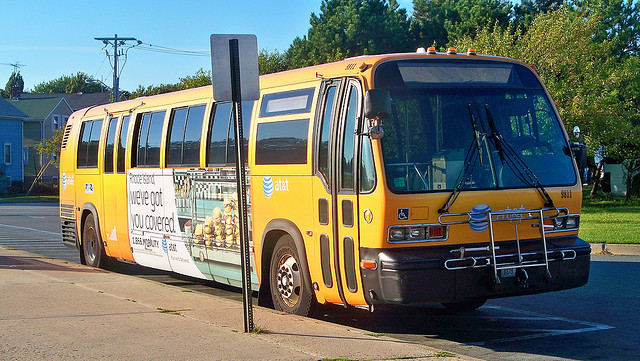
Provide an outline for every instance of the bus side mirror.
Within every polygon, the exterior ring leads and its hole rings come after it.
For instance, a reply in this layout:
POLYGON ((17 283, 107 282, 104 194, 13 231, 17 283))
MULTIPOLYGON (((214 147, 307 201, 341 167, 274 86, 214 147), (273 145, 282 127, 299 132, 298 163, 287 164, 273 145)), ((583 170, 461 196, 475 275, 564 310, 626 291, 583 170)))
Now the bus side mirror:
POLYGON ((383 119, 389 118, 391 111, 391 100, 389 92, 387 90, 379 89, 370 89, 365 93, 364 102, 364 115, 369 120, 368 135, 373 139, 380 139, 384 136, 384 131, 381 124, 383 119))
POLYGON ((587 148, 585 144, 581 143, 574 142, 571 146, 572 150, 573 153, 578 167, 581 172, 587 165, 587 148))

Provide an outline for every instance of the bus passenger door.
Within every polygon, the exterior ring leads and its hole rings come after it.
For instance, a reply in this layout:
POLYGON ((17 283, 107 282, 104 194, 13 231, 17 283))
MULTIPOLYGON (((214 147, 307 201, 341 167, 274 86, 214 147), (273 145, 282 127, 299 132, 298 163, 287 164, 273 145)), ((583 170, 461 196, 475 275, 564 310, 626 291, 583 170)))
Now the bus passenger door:
POLYGON ((319 250, 316 254, 320 262, 309 262, 316 266, 315 271, 320 275, 315 279, 322 279, 323 284, 319 284, 320 292, 328 302, 347 304, 363 304, 364 298, 359 293, 359 256, 358 207, 356 188, 356 143, 355 128, 359 114, 362 92, 358 82, 351 80, 331 80, 324 83, 322 89, 316 141, 314 189, 314 197, 317 209, 318 225, 315 238, 319 243, 319 250))
POLYGON ((106 244, 105 250, 109 256, 123 259, 132 260, 128 236, 128 219, 127 214, 126 177, 124 162, 125 156, 125 150, 129 120, 129 114, 121 117, 113 116, 108 119, 107 137, 104 155, 104 168, 102 174, 103 193, 102 212, 104 216, 100 221, 103 240, 106 244))
POLYGON ((309 262, 311 274, 315 275, 314 279, 323 281, 318 283, 319 287, 318 298, 333 303, 345 303, 341 287, 335 273, 334 228, 334 193, 332 160, 333 158, 335 137, 334 132, 340 101, 341 80, 330 80, 322 83, 315 133, 315 142, 314 163, 315 175, 313 179, 314 206, 316 210, 317 223, 314 232, 314 240, 317 251, 313 253, 317 258, 309 262))
POLYGON ((344 91, 335 136, 334 150, 336 149, 333 165, 335 177, 334 188, 335 194, 334 199, 334 219, 335 225, 334 250, 336 254, 334 258, 336 274, 340 275, 340 281, 343 294, 348 304, 357 305, 366 305, 362 292, 360 279, 359 260, 359 229, 357 180, 359 165, 357 148, 358 140, 356 132, 362 110, 362 90, 358 81, 351 79, 345 83, 344 91))

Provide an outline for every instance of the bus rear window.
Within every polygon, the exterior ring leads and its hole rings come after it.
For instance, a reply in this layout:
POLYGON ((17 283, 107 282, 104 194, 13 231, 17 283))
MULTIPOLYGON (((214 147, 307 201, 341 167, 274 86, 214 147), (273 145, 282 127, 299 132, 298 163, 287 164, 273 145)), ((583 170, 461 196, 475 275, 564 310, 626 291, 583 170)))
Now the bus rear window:
POLYGON ((257 134, 256 157, 255 163, 259 165, 276 164, 306 164, 307 160, 307 144, 309 119, 303 119, 301 120, 272 122, 258 124, 257 134))

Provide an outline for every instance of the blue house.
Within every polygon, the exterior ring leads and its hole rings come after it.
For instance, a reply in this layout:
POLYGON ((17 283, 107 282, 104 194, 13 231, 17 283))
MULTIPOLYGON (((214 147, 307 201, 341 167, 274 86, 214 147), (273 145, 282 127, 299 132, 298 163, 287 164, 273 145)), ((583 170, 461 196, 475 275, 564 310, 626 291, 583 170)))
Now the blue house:
POLYGON ((23 125, 28 116, 4 99, 0 99, 0 192, 14 181, 24 181, 23 152, 23 125))

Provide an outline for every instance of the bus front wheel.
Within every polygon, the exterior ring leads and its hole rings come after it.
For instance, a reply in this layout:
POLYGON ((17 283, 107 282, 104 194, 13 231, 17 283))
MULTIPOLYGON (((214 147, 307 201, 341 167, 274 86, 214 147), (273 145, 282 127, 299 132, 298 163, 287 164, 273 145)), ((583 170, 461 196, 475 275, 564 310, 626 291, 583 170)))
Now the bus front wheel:
POLYGON ((312 291, 310 287, 305 280, 303 272, 305 272, 300 265, 300 259, 293 240, 290 235, 285 235, 278 240, 271 258, 270 269, 270 287, 274 308, 284 312, 306 316, 310 309, 313 296, 312 291))
POLYGON ((82 237, 82 250, 86 266, 87 265, 98 268, 104 266, 107 258, 104 250, 99 232, 97 231, 93 214, 89 214, 86 218, 83 226, 82 237))

